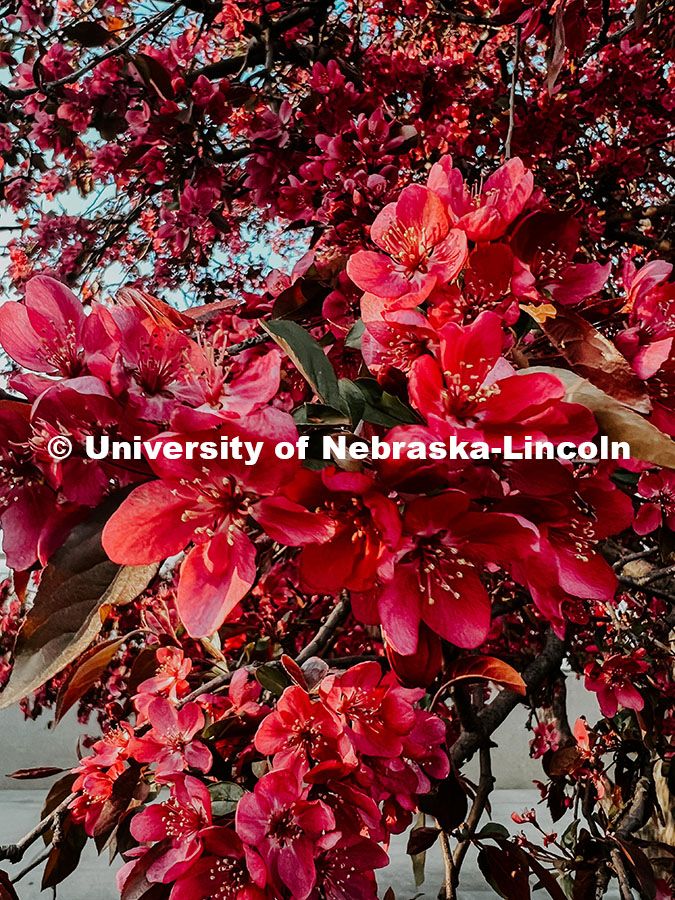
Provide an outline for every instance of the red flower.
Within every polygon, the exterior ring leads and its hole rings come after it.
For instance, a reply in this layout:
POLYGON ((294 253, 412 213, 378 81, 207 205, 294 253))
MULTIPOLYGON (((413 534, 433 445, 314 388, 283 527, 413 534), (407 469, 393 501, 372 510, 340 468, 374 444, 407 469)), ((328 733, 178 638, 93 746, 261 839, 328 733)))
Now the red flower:
POLYGON ((353 837, 348 844, 344 839, 338 845, 319 856, 316 861, 317 883, 310 896, 310 900, 377 900, 377 885, 372 869, 388 866, 389 859, 385 851, 377 844, 370 840, 359 837, 353 837))
POLYGON ((437 335, 425 317, 420 313, 411 309, 392 310, 387 308, 386 303, 366 293, 360 302, 365 329, 361 344, 362 357, 369 368, 376 376, 382 367, 392 366, 403 372, 408 372, 415 359, 437 344, 437 335))
POLYGON ((192 668, 192 660, 184 658, 184 653, 180 648, 170 647, 161 647, 156 652, 156 656, 159 666, 156 675, 143 681, 138 687, 138 691, 133 701, 138 713, 137 724, 141 723, 147 719, 147 709, 151 702, 159 695, 166 697, 175 703, 178 699, 189 692, 189 685, 186 679, 192 668))
POLYGON ((273 884, 285 885, 295 900, 307 900, 317 881, 315 857, 335 844, 339 838, 339 833, 330 834, 336 825, 333 813, 322 801, 307 801, 308 789, 302 788, 295 773, 291 769, 272 771, 258 781, 253 792, 242 797, 238 804, 236 814, 236 832, 249 847, 256 849, 261 855, 273 884))
MULTIPOLYGON (((40 468, 31 442, 32 434, 31 427, 24 416, 9 410, 0 410, 0 524, 2 528, 3 548, 9 566, 18 571, 28 569, 39 557, 44 564, 49 553, 45 549, 53 550, 54 540, 63 540, 67 534, 63 517, 59 512, 56 493, 48 484, 44 473, 40 468)), ((72 508, 64 507, 63 514, 72 513, 72 508)))
POLYGON ((596 548, 599 541, 630 526, 633 518, 632 504, 629 497, 614 486, 604 474, 586 478, 575 478, 571 471, 555 461, 533 460, 523 464, 513 464, 509 476, 512 492, 499 506, 499 510, 523 516, 535 524, 540 534, 540 553, 514 559, 514 576, 529 586, 540 610, 560 629, 564 626, 560 606, 566 595, 588 599, 611 600, 618 584, 615 573, 596 548))
POLYGON ((573 304, 588 299, 603 288, 611 270, 611 264, 602 265, 596 262, 584 263, 572 262, 581 234, 581 224, 568 213, 538 211, 525 218, 516 228, 511 239, 511 247, 515 255, 527 268, 516 280, 516 293, 532 296, 532 275, 536 281, 536 288, 541 299, 550 294, 558 303, 573 304))
POLYGON ((190 442, 215 441, 219 446, 221 439, 264 440, 264 449, 257 465, 247 466, 243 460, 212 460, 208 465, 184 452, 176 460, 166 460, 161 453, 151 464, 161 479, 140 486, 122 504, 108 522, 103 532, 103 546, 112 560, 129 564, 142 564, 164 559, 181 551, 191 542, 195 544, 181 564, 177 601, 179 613, 188 633, 194 637, 208 636, 218 628, 251 587, 255 579, 255 547, 245 532, 248 515, 279 524, 273 538, 280 529, 287 543, 296 544, 306 539, 321 540, 333 532, 329 521, 285 501, 274 501, 271 512, 265 501, 256 504, 261 494, 271 494, 296 466, 296 462, 284 463, 274 457, 270 442, 277 440, 296 440, 297 434, 289 415, 270 409, 247 417, 246 424, 231 422, 217 430, 186 435, 164 435, 158 441, 179 443, 183 448, 190 442), (285 516, 278 511, 280 505, 284 507, 285 516))
POLYGON ((452 166, 452 157, 446 156, 433 166, 428 179, 428 187, 438 195, 446 204, 454 224, 465 231, 468 238, 474 241, 491 241, 503 235, 512 221, 521 213, 530 197, 534 183, 532 172, 526 168, 518 157, 509 160, 488 178, 479 193, 472 195, 464 184, 461 172, 452 166))
POLYGON ((207 788, 197 779, 188 775, 174 779, 171 786, 171 798, 168 802, 152 805, 133 817, 130 827, 131 834, 136 840, 144 842, 170 840, 169 846, 150 866, 147 871, 148 880, 154 882, 169 883, 184 874, 202 853, 202 838, 211 824, 211 800, 207 788))
MULTIPOLYGON (((213 353, 208 354, 205 348, 201 367, 191 373, 192 403, 197 409, 196 414, 187 408, 181 413, 187 421, 200 422, 200 412, 208 413, 215 412, 218 416, 210 416, 204 420, 204 425, 218 424, 223 417, 232 418, 248 416, 252 411, 269 403, 279 390, 281 363, 281 354, 275 348, 264 355, 242 363, 235 371, 229 372, 213 360, 213 353)), ((180 424, 181 430, 193 430, 193 424, 189 429, 180 424)))
POLYGON ((638 271, 632 259, 628 258, 625 261, 622 274, 624 286, 626 290, 626 302, 621 312, 630 312, 646 298, 654 288, 666 281, 670 276, 673 270, 673 265, 663 260, 652 260, 643 265, 638 271))
POLYGON ((25 303, 10 301, 0 305, 0 342, 10 357, 28 369, 36 372, 72 377, 82 374, 84 367, 84 344, 91 330, 96 327, 95 318, 88 319, 79 300, 67 286, 48 276, 36 275, 26 285, 25 303))
POLYGON ((139 463, 136 468, 120 465, 112 458, 97 460, 87 457, 84 447, 87 437, 92 436, 96 445, 102 436, 131 440, 136 435, 147 437, 155 432, 155 427, 138 421, 135 415, 112 397, 105 382, 89 374, 53 383, 34 403, 32 414, 33 432, 31 443, 44 468, 50 470, 52 483, 58 485, 67 500, 80 505, 97 505, 113 485, 123 487, 145 477, 143 464, 139 463), (61 461, 55 461, 48 453, 48 441, 52 436, 67 434, 73 444, 73 453, 61 461))
POLYGON ((389 644, 385 642, 385 649, 387 658, 392 670, 401 684, 410 688, 422 687, 426 688, 433 682, 441 669, 443 661, 442 646, 440 638, 424 622, 420 621, 419 633, 417 647, 415 654, 406 656, 399 653, 389 644))
POLYGON ((641 475, 638 484, 638 494, 648 500, 640 508, 633 523, 633 528, 638 535, 645 535, 650 533, 660 526, 664 521, 671 530, 675 531, 675 475, 665 470, 657 472, 646 472, 641 475))
POLYGON ((420 697, 424 691, 403 688, 390 678, 383 678, 380 666, 377 662, 365 662, 352 667, 342 675, 331 676, 322 683, 320 691, 326 702, 344 718, 355 749, 360 753, 376 756, 395 757, 400 755, 403 748, 402 737, 411 731, 415 723, 415 713, 411 702, 420 697))
POLYGON ((636 677, 648 670, 648 665, 641 660, 614 655, 609 657, 601 663, 589 663, 585 670, 585 689, 596 692, 601 711, 604 716, 611 718, 616 714, 619 705, 625 708, 640 711, 644 706, 644 700, 634 684, 636 677))
POLYGON ((73 784, 73 792, 78 795, 69 806, 74 820, 78 822, 83 821, 86 833, 91 836, 95 834, 97 824, 103 808, 112 795, 114 783, 125 769, 125 761, 129 755, 129 747, 133 732, 130 725, 123 723, 122 727, 111 732, 104 738, 93 745, 93 754, 82 759, 78 767, 72 771, 79 774, 73 784))
POLYGON ((147 712, 149 721, 152 727, 148 734, 142 737, 133 739, 130 746, 130 754, 140 762, 157 763, 156 776, 165 777, 183 772, 189 766, 205 772, 211 767, 212 759, 208 748, 194 737, 204 726, 204 716, 199 705, 193 702, 187 703, 179 710, 166 698, 158 697, 149 704, 147 712))
POLYGON ((434 193, 424 186, 412 185, 403 190, 397 202, 389 204, 379 214, 371 227, 371 238, 386 254, 362 250, 349 259, 347 269, 349 276, 360 289, 378 296, 393 299, 392 308, 414 307, 427 298, 435 286, 453 281, 462 269, 468 253, 466 237, 462 231, 450 228, 450 224, 442 203, 434 193))
POLYGON ((560 745, 561 736, 555 723, 539 722, 532 728, 534 737, 531 743, 530 748, 531 756, 535 759, 541 758, 549 751, 554 751, 558 749, 560 745))
MULTIPOLYGON (((315 518, 320 527, 315 537, 310 534, 302 541, 296 537, 296 543, 304 545, 299 557, 299 570, 303 585, 314 593, 330 593, 340 588, 361 591, 373 586, 378 568, 385 564, 400 536, 400 520, 395 503, 376 488, 372 478, 363 473, 352 473, 326 468, 318 474, 302 469, 293 481, 281 488, 285 498, 293 504, 293 510, 299 504, 315 511, 315 518)), ((285 510, 277 500, 270 500, 255 517, 274 539, 291 544, 292 540, 284 537, 288 521, 292 522, 294 514, 288 520, 285 510)))
POLYGON ((285 690, 277 705, 276 711, 267 716, 258 728, 255 739, 255 748, 265 755, 274 754, 274 767, 282 768, 299 752, 303 761, 308 757, 318 761, 328 758, 345 756, 339 749, 339 738, 343 730, 339 718, 333 713, 317 698, 312 699, 303 688, 293 685, 285 690))
POLYGON ((538 545, 538 534, 523 518, 495 513, 470 511, 470 496, 458 491, 448 491, 429 498, 418 498, 407 504, 404 516, 404 536, 393 574, 371 596, 354 598, 356 615, 366 621, 380 621, 387 639, 398 653, 407 656, 416 653, 421 622, 444 638, 461 647, 477 647, 486 639, 490 625, 490 600, 478 574, 487 562, 509 569, 511 561, 534 551, 538 545))
POLYGON ((215 826, 203 830, 200 834, 203 854, 189 869, 176 880, 170 895, 170 900, 264 900, 268 895, 264 890, 253 883, 246 866, 245 854, 242 842, 234 832, 228 828, 215 826))
POLYGON ((555 439, 557 435, 567 440, 586 439, 597 431, 592 415, 584 407, 564 402, 565 388, 559 379, 547 373, 526 373, 518 375, 500 355, 503 341, 501 318, 493 312, 485 311, 471 325, 464 327, 449 322, 440 331, 440 349, 437 360, 428 355, 416 358, 411 368, 409 387, 412 404, 425 416, 431 429, 443 436, 455 434, 463 440, 487 441, 491 448, 503 446, 503 435, 511 435, 513 449, 518 449, 526 435, 534 440, 555 439))
POLYGON ((171 326, 160 324, 140 310, 131 308, 107 310, 106 329, 116 340, 118 350, 105 376, 109 381, 115 396, 124 395, 132 407, 143 420, 162 423, 168 421, 171 413, 182 400, 197 399, 197 394, 191 380, 202 372, 204 356, 198 345, 171 326))

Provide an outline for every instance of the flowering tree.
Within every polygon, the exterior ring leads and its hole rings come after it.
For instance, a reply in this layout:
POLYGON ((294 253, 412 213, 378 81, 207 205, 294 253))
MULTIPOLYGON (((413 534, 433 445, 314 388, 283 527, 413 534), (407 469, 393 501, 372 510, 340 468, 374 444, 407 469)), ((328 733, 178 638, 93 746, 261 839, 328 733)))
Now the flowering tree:
MULTIPOLYGON (((118 858, 121 900, 374 900, 390 837, 406 831, 419 879, 425 850, 439 841, 446 868, 440 897, 456 898, 468 847, 497 895, 520 900, 537 888, 556 900, 598 900, 616 879, 622 899, 675 897, 672 813, 675 686, 673 667, 675 516, 675 284, 672 278, 675 17, 669 0, 454 2, 443 0, 248 3, 231 0, 51 2, 7 0, 0 52, 0 187, 9 258, 0 327, 7 368, 0 407, 0 524, 10 577, 0 592, 0 705, 97 717, 103 735, 86 740, 87 754, 50 789, 41 824, 0 854, 12 863, 45 836, 43 887, 54 887, 75 869, 87 837, 118 858), (492 733, 522 703, 530 709, 531 755, 542 760, 541 797, 565 833, 542 833, 539 844, 489 821, 492 733), (603 437, 630 443, 630 459, 509 459, 498 451, 534 440, 577 443, 603 437), (598 698, 598 721, 567 721, 564 679, 572 670, 598 698), (322 439, 341 435, 348 445, 377 438, 387 452, 324 459, 322 439), (433 458, 434 443, 487 441, 489 457, 433 458), (205 463, 189 447, 256 447, 256 461, 217 454, 205 463), (138 449, 120 458, 84 452, 107 441, 129 441, 138 449), (274 447, 303 443, 307 452, 279 460, 274 447), (481 780, 472 785, 462 766, 478 754, 481 780)), ((0 872, 1 900, 17 900, 17 888, 0 872)), ((59 773, 46 765, 14 774, 28 779, 59 773)))

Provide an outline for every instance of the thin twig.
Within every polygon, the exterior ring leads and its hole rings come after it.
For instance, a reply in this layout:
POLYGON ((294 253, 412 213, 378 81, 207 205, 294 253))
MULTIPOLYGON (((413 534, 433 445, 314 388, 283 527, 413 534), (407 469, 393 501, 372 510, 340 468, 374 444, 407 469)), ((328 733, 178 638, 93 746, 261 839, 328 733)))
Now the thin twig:
POLYGON ((48 858, 51 853, 52 848, 49 846, 34 860, 23 869, 14 877, 11 880, 13 885, 17 883, 48 858))
POLYGON ((654 571, 642 580, 641 578, 641 583, 645 585, 674 573, 675 571, 675 565, 670 565, 668 566, 654 571))
POLYGON ((637 560, 645 558, 651 555, 657 550, 656 546, 651 548, 631 553, 618 559, 612 564, 615 571, 623 569, 627 563, 637 560))
POLYGON ((511 156, 511 145, 514 127, 515 113, 515 101, 517 80, 517 76, 519 65, 519 58, 521 34, 521 25, 515 25, 514 44, 514 57, 510 88, 509 109, 509 122, 505 145, 505 159, 509 160, 511 156))
POLYGON ((453 861, 452 853, 450 849, 449 838, 446 832, 441 831, 439 837, 444 865, 444 871, 445 875, 443 884, 439 893, 439 897, 445 898, 445 900, 452 900, 452 885, 454 880, 453 861))
POLYGON ((460 841, 455 849, 453 860, 453 878, 451 899, 454 900, 459 882, 461 868, 472 839, 482 816, 487 806, 495 781, 492 771, 491 758, 491 750, 487 742, 479 750, 480 774, 478 788, 466 821, 466 828, 463 832, 460 841))

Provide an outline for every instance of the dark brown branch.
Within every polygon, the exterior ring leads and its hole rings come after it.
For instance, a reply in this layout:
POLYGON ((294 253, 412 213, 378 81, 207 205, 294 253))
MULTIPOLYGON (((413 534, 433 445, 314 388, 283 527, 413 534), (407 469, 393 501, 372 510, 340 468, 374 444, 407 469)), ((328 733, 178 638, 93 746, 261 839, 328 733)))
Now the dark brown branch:
POLYGON ((77 793, 71 793, 67 798, 26 835, 19 841, 15 844, 0 847, 0 859, 6 859, 11 863, 15 863, 22 859, 27 849, 38 839, 48 831, 66 812, 71 802, 77 797, 77 793))
POLYGON ((272 339, 266 334, 262 334, 233 344, 226 349, 227 356, 234 356, 253 347, 260 345, 272 339))
POLYGON ((300 665, 327 648, 336 636, 336 632, 346 619, 351 609, 348 591, 343 591, 340 599, 331 612, 324 623, 319 629, 315 637, 300 652, 296 658, 296 662, 300 665))
POLYGON ((466 826, 462 833, 461 839, 454 851, 452 879, 448 896, 450 900, 456 900, 461 868, 472 839, 488 803, 495 781, 492 771, 490 746, 486 743, 480 749, 479 757, 480 763, 480 774, 478 788, 466 821, 466 826))
MULTIPOLYGON (((483 742, 485 735, 491 735, 523 699, 520 695, 508 690, 503 690, 494 700, 479 713, 477 717, 483 735, 478 731, 463 732, 451 748, 450 752, 453 762, 458 766, 472 758, 483 742)), ((529 691, 536 689, 544 680, 558 669, 565 655, 565 643, 552 633, 550 633, 543 651, 526 669, 523 676, 529 691)))

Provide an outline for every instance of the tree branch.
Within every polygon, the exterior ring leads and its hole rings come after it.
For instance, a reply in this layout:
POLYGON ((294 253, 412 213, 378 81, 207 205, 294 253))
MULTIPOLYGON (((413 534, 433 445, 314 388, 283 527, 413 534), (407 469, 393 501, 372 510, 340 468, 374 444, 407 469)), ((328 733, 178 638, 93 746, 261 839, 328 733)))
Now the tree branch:
POLYGON ((15 863, 21 860, 27 849, 65 815, 70 804, 79 795, 76 793, 71 793, 67 798, 26 835, 19 841, 15 844, 0 847, 0 859, 6 859, 11 863, 15 863))
MULTIPOLYGON (((523 699, 520 695, 508 690, 504 690, 476 716, 483 735, 477 731, 462 732, 450 750, 451 759, 458 766, 472 758, 481 745, 485 735, 491 735, 523 699)), ((526 669, 523 676, 529 691, 533 691, 550 675, 558 669, 565 655, 565 643, 551 632, 548 637, 543 651, 526 669)))
MULTIPOLYGON (((608 36, 604 27, 598 40, 589 47, 586 53, 579 62, 581 66, 605 46, 618 43, 628 34, 636 28, 636 22, 632 21, 623 28, 617 31, 608 36)), ((668 7, 672 5, 672 0, 661 0, 646 16, 645 22, 649 20, 668 7)))
POLYGON ((349 614, 351 607, 348 592, 343 590, 340 599, 316 634, 312 641, 303 648, 296 658, 296 662, 300 665, 326 648, 332 643, 338 629, 344 622, 349 614))
POLYGON ((492 771, 491 760, 491 751, 487 741, 480 749, 479 757, 480 763, 480 774, 478 788, 466 821, 466 827, 454 852, 451 891, 449 895, 449 900, 456 900, 461 868, 472 839, 482 816, 487 806, 495 781, 492 771))
POLYGON ((172 16, 175 11, 183 4, 182 0, 176 0, 169 7, 148 20, 135 31, 126 39, 109 50, 95 57, 83 67, 55 81, 29 88, 19 89, 13 89, 0 84, 0 93, 4 94, 11 99, 21 99, 36 93, 46 93, 55 88, 74 83, 101 63, 106 60, 122 53, 132 45, 135 41, 172 16))

